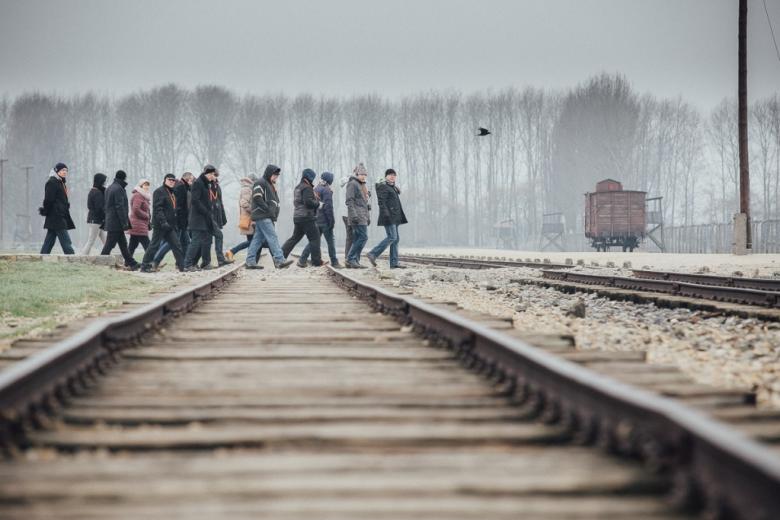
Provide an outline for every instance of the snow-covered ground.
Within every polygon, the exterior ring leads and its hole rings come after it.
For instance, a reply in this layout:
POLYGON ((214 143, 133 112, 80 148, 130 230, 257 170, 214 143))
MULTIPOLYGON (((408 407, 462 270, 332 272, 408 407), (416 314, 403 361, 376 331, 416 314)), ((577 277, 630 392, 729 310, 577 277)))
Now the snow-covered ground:
POLYGON ((739 256, 727 254, 672 254, 633 252, 561 252, 517 251, 493 249, 446 248, 407 248, 402 245, 401 254, 417 254, 494 257, 512 259, 548 260, 554 263, 566 263, 567 259, 576 264, 581 260, 587 265, 591 265, 595 262, 600 266, 605 266, 610 262, 619 267, 629 261, 632 268, 687 272, 697 272, 708 271, 713 274, 730 275, 738 272, 747 277, 767 277, 780 276, 780 254, 759 254, 739 256))

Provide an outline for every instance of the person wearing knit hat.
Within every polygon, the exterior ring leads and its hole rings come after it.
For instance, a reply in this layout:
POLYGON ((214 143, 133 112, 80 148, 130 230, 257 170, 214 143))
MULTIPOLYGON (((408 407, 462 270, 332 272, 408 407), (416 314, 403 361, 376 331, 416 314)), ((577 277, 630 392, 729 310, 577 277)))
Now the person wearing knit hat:
POLYGON ((345 202, 348 209, 348 220, 352 230, 352 243, 345 264, 349 268, 366 268, 359 263, 361 252, 368 238, 367 233, 367 228, 370 222, 370 194, 366 185, 367 171, 363 163, 359 163, 353 170, 353 174, 346 187, 345 202))
MULTIPOLYGON (((334 234, 335 220, 333 206, 333 191, 331 187, 334 180, 334 175, 329 172, 323 172, 320 176, 320 183, 314 190, 316 194, 321 202, 321 206, 317 213, 316 224, 319 230, 320 235, 324 237, 328 247, 328 251, 331 265, 336 268, 341 268, 337 257, 334 238, 334 234)), ((311 249, 310 243, 305 246, 298 262, 299 267, 305 267, 307 263, 311 249)))
POLYGON ((153 194, 152 228, 153 232, 151 241, 143 256, 141 272, 154 272, 153 260, 163 241, 169 245, 174 255, 177 269, 182 272, 184 268, 184 255, 178 235, 176 210, 177 206, 177 201, 174 189, 176 182, 176 177, 169 173, 164 176, 162 185, 155 190, 153 194))
POLYGON ((127 185, 126 174, 123 170, 117 170, 114 181, 105 191, 105 228, 108 236, 100 255, 109 255, 115 246, 119 246, 126 268, 133 270, 139 269, 140 265, 132 256, 128 250, 125 232, 131 228, 129 217, 129 205, 125 189, 127 185))
POLYGON ((54 175, 49 177, 45 185, 45 193, 42 206, 39 210, 40 214, 45 217, 44 226, 47 232, 39 254, 50 254, 56 241, 59 240, 63 253, 67 255, 75 254, 68 231, 76 228, 69 211, 70 206, 66 184, 68 169, 63 163, 58 163, 53 169, 54 175))
POLYGON ((294 190, 294 209, 293 220, 294 226, 293 235, 283 244, 282 249, 283 257, 287 258, 292 250, 305 235, 309 242, 313 266, 323 266, 328 263, 322 261, 320 247, 320 232, 316 224, 317 211, 320 205, 320 201, 314 190, 313 184, 317 174, 312 170, 307 168, 303 171, 301 180, 294 190))
POLYGON ((400 199, 400 190, 396 184, 397 174, 394 169, 388 169, 385 173, 384 179, 376 184, 376 192, 379 208, 378 225, 385 227, 386 237, 366 255, 371 264, 376 267, 376 260, 389 245, 390 254, 389 263, 391 268, 406 268, 399 264, 398 245, 399 240, 398 227, 408 222, 403 210, 400 199))

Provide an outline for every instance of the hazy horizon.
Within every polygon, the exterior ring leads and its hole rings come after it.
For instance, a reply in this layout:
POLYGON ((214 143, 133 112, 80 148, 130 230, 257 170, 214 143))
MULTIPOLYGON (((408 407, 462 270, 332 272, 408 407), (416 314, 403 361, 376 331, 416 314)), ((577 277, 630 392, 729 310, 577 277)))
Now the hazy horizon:
MULTIPOLYGON (((642 2, 637 0, 523 1, 494 0, 481 3, 443 0, 403 1, 388 5, 345 0, 322 3, 294 1, 283 4, 232 0, 218 4, 202 1, 169 0, 159 4, 147 0, 125 3, 113 0, 27 1, 0 0, 0 30, 4 44, 0 46, 0 95, 16 96, 31 91, 69 95, 92 91, 114 97, 173 82, 186 88, 215 83, 238 93, 283 93, 293 96, 302 93, 339 97, 375 93, 391 99, 431 90, 455 90, 468 93, 528 86, 550 89, 568 89, 601 72, 624 74, 638 93, 670 98, 680 96, 701 108, 710 108, 737 91, 737 4, 730 0, 702 0, 642 2)), ((761 0, 749 1, 749 97, 758 99, 775 93, 780 82, 780 67, 761 0)), ((780 2, 767 4, 775 26, 780 25, 780 2)))

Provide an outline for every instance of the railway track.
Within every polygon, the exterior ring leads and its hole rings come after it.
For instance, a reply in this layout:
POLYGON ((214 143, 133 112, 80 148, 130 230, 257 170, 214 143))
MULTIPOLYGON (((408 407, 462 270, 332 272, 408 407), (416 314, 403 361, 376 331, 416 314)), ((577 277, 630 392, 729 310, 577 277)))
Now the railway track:
MULTIPOLYGON (((331 269, 328 274, 346 291, 312 271, 244 275, 238 283, 227 283, 239 273, 234 269, 218 279, 93 328, 0 374, 0 429, 5 450, 14 457, 0 465, 0 507, 4 518, 250 517, 279 518, 449 518, 662 518, 684 517, 663 499, 671 493, 677 504, 695 505, 721 517, 772 518, 779 504, 780 464, 774 451, 689 408, 599 375, 554 352, 536 348, 501 331, 405 295, 395 294, 331 269), (643 460, 657 472, 583 446, 594 443, 643 460)), ((779 417, 756 410, 738 399, 728 403, 721 399, 709 404, 744 426, 764 426, 766 442, 779 417)), ((635 360, 601 358, 604 372, 638 370, 635 360)))
POLYGON ((529 267, 541 269, 543 279, 560 283, 555 288, 577 290, 586 287, 603 287, 609 289, 620 289, 621 293, 600 292, 603 296, 625 299, 629 296, 637 301, 650 302, 673 307, 681 305, 743 316, 774 320, 780 319, 780 280, 678 273, 643 270, 633 270, 633 277, 579 273, 571 270, 573 265, 508 260, 413 256, 407 256, 403 260, 407 262, 467 269, 490 269, 508 267, 529 267), (744 307, 723 307, 704 305, 698 302, 721 302, 743 306, 764 308, 768 311, 754 311, 744 307), (681 298, 673 301, 643 296, 649 293, 656 293, 681 298))
POLYGON ((574 265, 535 261, 484 259, 478 259, 432 256, 406 255, 400 255, 399 260, 403 262, 449 267, 472 269, 490 269, 504 267, 525 267, 555 269, 563 269, 572 268, 574 265))
POLYGON ((542 274, 545 279, 588 285, 593 285, 639 291, 655 292, 684 297, 766 307, 775 309, 780 308, 780 293, 774 280, 755 279, 753 287, 772 285, 772 289, 749 288, 750 278, 738 282, 732 277, 723 277, 692 275, 643 271, 634 271, 639 275, 632 277, 598 275, 556 270, 543 270, 542 274), (706 283, 692 283, 682 280, 693 280, 706 283))
POLYGON ((780 279, 762 278, 748 278, 732 276, 721 276, 702 274, 693 274, 643 270, 633 270, 633 275, 638 278, 673 281, 703 285, 709 285, 749 289, 776 292, 780 291, 780 279))

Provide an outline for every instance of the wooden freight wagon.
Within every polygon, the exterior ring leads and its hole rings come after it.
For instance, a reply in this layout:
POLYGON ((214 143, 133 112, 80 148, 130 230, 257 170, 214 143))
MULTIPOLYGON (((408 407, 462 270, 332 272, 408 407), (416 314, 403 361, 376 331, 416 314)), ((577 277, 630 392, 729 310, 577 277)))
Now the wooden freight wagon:
POLYGON ((621 183, 610 178, 597 183, 595 192, 585 194, 585 213, 584 220, 586 237, 590 239, 592 247, 599 251, 607 251, 610 247, 617 246, 622 247, 623 251, 633 251, 645 237, 646 229, 646 192, 623 190, 621 183))

